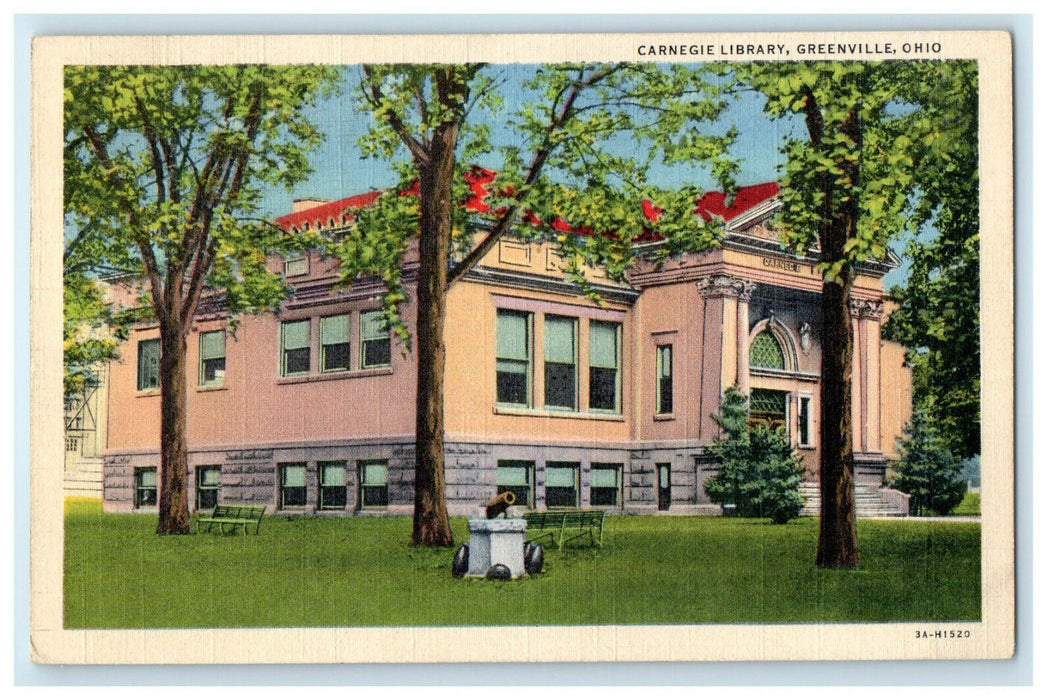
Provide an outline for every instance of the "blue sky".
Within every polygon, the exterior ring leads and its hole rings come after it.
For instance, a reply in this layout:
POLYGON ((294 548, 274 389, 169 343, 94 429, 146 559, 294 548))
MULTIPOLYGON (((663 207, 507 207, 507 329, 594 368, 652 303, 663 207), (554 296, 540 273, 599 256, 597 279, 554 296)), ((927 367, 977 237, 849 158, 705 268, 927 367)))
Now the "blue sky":
MULTIPOLYGON (((371 116, 356 109, 354 99, 357 88, 358 66, 349 66, 344 69, 345 78, 333 95, 310 110, 309 116, 326 137, 322 146, 310 155, 314 172, 291 192, 281 188, 265 191, 262 214, 274 218, 291 211, 293 199, 308 197, 329 201, 392 185, 397 177, 386 160, 363 158, 357 142, 368 130, 371 116)), ((757 94, 747 93, 733 100, 715 127, 715 131, 724 131, 731 122, 737 126, 739 137, 731 152, 739 161, 738 183, 746 185, 777 180, 783 157, 778 149, 788 135, 804 136, 804 124, 796 119, 775 120, 762 113, 763 100, 757 94)), ((523 87, 523 82, 535 72, 537 65, 495 65, 487 68, 505 78, 500 88, 504 97, 505 110, 496 115, 479 110, 469 118, 490 120, 494 144, 499 145, 514 143, 515 133, 505 124, 525 101, 534 101, 534 95, 523 87)), ((671 167, 656 162, 649 169, 649 181, 663 187, 697 186, 701 192, 717 188, 717 183, 706 168, 680 164, 671 167)), ((885 278, 887 288, 906 279, 906 262, 885 278)), ((480 157, 477 164, 498 170, 503 164, 496 153, 492 158, 480 157)), ((618 145, 628 156, 641 145, 625 141, 618 145)), ((895 243, 893 248, 899 251, 903 245, 895 243)))
MULTIPOLYGON (((394 182, 394 174, 385 161, 362 159, 356 142, 368 129, 370 116, 356 110, 354 104, 356 67, 346 69, 347 80, 334 95, 310 111, 313 120, 326 136, 326 142, 311 156, 315 172, 291 193, 281 189, 269 192, 264 205, 266 215, 277 216, 288 212, 295 197, 310 197, 331 200, 390 185, 394 182)), ((749 184, 775 180, 781 156, 778 151, 780 141, 795 124, 791 120, 774 121, 762 114, 760 98, 747 96, 732 103, 717 127, 723 131, 733 121, 739 129, 740 137, 733 153, 741 160, 740 184, 749 184)), ((512 144, 515 134, 504 124, 524 102, 534 100, 533 95, 522 87, 524 79, 530 77, 538 66, 531 65, 495 65, 488 69, 506 78, 501 88, 508 114, 475 113, 472 118, 486 118, 491 122, 495 144, 512 144)), ((702 191, 716 188, 716 183, 705 168, 682 165, 668 167, 660 164, 650 169, 649 180, 657 185, 673 187, 690 184, 699 186, 702 191)), ((501 166, 500 157, 479 158, 479 165, 495 169, 501 166)), ((639 145, 627 142, 618 146, 630 154, 639 145)))

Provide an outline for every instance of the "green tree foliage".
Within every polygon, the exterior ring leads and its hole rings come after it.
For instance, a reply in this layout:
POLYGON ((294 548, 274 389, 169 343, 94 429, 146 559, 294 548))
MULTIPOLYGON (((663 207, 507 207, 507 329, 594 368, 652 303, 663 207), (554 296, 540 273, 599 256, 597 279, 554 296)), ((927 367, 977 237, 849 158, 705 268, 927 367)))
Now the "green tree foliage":
POLYGON ((771 518, 774 523, 783 524, 798 516, 803 503, 800 488, 802 470, 799 457, 795 454, 783 429, 772 429, 764 425, 748 427, 748 399, 733 386, 723 394, 720 411, 712 417, 721 428, 721 436, 711 449, 719 459, 719 473, 707 480, 704 489, 714 503, 735 505, 736 516, 771 518))
POLYGON ((947 449, 925 404, 916 404, 910 420, 904 429, 904 439, 897 439, 898 459, 894 466, 896 472, 891 481, 892 487, 911 495, 910 509, 912 515, 922 515, 932 512, 945 516, 962 502, 968 486, 961 473, 961 462, 947 449))
POLYGON ((104 290, 96 280, 79 275, 68 275, 64 280, 63 294, 64 302, 63 349, 64 363, 64 394, 69 397, 97 379, 100 366, 115 357, 118 342, 124 339, 125 334, 114 318, 113 309, 107 301, 104 290))
POLYGON ((911 269, 906 283, 891 290, 891 296, 898 305, 883 328, 884 335, 908 347, 907 362, 913 369, 914 401, 930 405, 930 417, 945 447, 960 459, 980 454, 979 204, 977 70, 975 62, 946 63, 944 72, 913 97, 928 125, 926 138, 915 144, 915 182, 920 198, 911 222, 914 231, 923 232, 928 224, 935 235, 920 235, 908 241, 904 252, 911 269))
POLYGON ((714 78, 683 66, 658 67, 646 64, 545 65, 524 82, 522 95, 530 96, 509 113, 500 87, 507 71, 483 64, 366 66, 361 71, 357 107, 372 116, 371 130, 359 143, 365 155, 397 160, 401 183, 381 196, 369 210, 358 213, 350 234, 332 242, 330 250, 341 260, 345 284, 365 275, 379 275, 386 283, 385 307, 388 323, 408 342, 410 333, 400 305, 408 298, 401 269, 404 254, 415 242, 420 261, 415 288, 417 315, 414 330, 418 355, 414 544, 448 544, 452 541, 445 507, 443 451, 443 329, 446 294, 506 235, 553 244, 565 263, 565 272, 588 295, 595 297, 586 280, 586 269, 598 269, 616 280, 637 260, 634 245, 646 228, 661 237, 658 256, 711 248, 719 242, 720 224, 695 217, 696 189, 663 192, 647 183, 647 164, 660 157, 669 162, 709 163, 719 180, 730 185, 734 167, 726 152, 736 133, 706 134, 693 127, 697 122, 715 119, 724 105, 714 78), (469 185, 465 177, 482 157, 501 161, 484 210, 468 211, 469 185), (517 134, 515 146, 499 145, 491 133, 494 123, 517 134), (664 213, 657 222, 648 220, 642 212, 641 200, 648 199, 664 213), (620 138, 639 145, 631 157, 617 146, 620 138), (403 196, 416 188, 417 197, 403 196), (553 225, 565 221, 564 231, 553 225))
POLYGON ((67 244, 68 322, 98 306, 97 289, 91 289, 94 274, 117 270, 143 281, 146 308, 158 325, 161 338, 161 456, 158 533, 189 533, 186 485, 186 339, 205 288, 220 290, 231 314, 274 309, 287 294, 283 280, 266 267, 266 255, 302 245, 269 224, 255 218, 263 184, 293 186, 308 173, 307 150, 320 144, 321 136, 302 113, 336 78, 333 69, 311 66, 69 66, 65 72, 64 107, 64 201, 67 229, 79 231, 67 244))
POLYGON ((782 208, 778 216, 785 242, 801 254, 817 248, 824 277, 821 299, 824 332, 821 339, 821 519, 816 562, 822 567, 853 567, 858 563, 853 492, 853 456, 850 414, 852 343, 850 296, 857 266, 884 257, 890 240, 908 229, 920 187, 918 163, 946 159, 948 146, 932 116, 942 98, 940 86, 961 81, 955 64, 945 62, 889 61, 875 63, 849 62, 762 63, 735 65, 728 70, 735 89, 755 91, 765 98, 765 111, 774 118, 792 117, 804 123, 804 130, 792 129, 781 147, 786 159, 781 180, 782 208))

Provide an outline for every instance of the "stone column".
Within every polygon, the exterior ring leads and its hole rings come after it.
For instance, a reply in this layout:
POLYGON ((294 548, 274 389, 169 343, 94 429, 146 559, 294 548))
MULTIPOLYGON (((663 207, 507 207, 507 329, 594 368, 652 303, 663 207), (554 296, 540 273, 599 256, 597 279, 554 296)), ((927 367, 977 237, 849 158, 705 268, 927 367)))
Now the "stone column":
POLYGON ((749 395, 749 352, 750 340, 749 307, 750 298, 756 286, 754 282, 744 281, 742 290, 738 296, 737 304, 738 308, 737 325, 737 383, 742 393, 749 395))
POLYGON ((863 452, 876 452, 880 450, 879 358, 880 348, 880 327, 882 315, 882 302, 878 300, 852 300, 851 307, 855 330, 853 391, 854 401, 854 434, 860 437, 854 440, 854 447, 863 452))
MULTIPOLYGON (((704 299, 721 299, 723 312, 722 335, 719 346, 721 351, 721 391, 736 383, 742 393, 749 394, 749 345, 750 339, 749 316, 749 301, 756 288, 755 282, 723 273, 717 273, 701 278, 697 283, 697 288, 704 299)), ((713 352, 716 346, 713 342, 708 340, 708 346, 705 351, 713 352)))

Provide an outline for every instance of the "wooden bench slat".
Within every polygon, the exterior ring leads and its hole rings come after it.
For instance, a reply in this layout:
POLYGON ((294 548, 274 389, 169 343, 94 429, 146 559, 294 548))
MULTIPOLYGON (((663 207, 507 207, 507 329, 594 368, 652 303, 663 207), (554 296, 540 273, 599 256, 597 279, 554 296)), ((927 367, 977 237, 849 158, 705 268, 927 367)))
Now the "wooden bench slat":
POLYGON ((523 517, 527 522, 527 530, 541 530, 542 534, 530 540, 548 537, 561 549, 563 543, 589 535, 591 542, 602 546, 604 511, 600 510, 548 510, 526 512, 523 517), (568 531, 576 533, 571 535, 568 531))
POLYGON ((224 504, 217 504, 210 516, 199 518, 198 524, 204 523, 209 524, 205 531, 210 532, 213 524, 219 524, 222 532, 223 525, 233 525, 235 530, 238 525, 242 525, 243 533, 247 534, 248 525, 256 525, 255 533, 258 534, 261 521, 265 511, 265 507, 224 504))

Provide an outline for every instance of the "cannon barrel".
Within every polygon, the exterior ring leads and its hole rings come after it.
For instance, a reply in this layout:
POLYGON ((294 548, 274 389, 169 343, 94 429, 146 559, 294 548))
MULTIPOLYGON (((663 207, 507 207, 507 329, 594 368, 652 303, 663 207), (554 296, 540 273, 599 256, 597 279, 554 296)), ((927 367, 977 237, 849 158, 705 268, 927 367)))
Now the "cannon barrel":
POLYGON ((516 502, 515 494, 511 491, 506 491, 496 495, 486 505, 486 518, 493 519, 499 515, 504 514, 507 508, 516 502))

